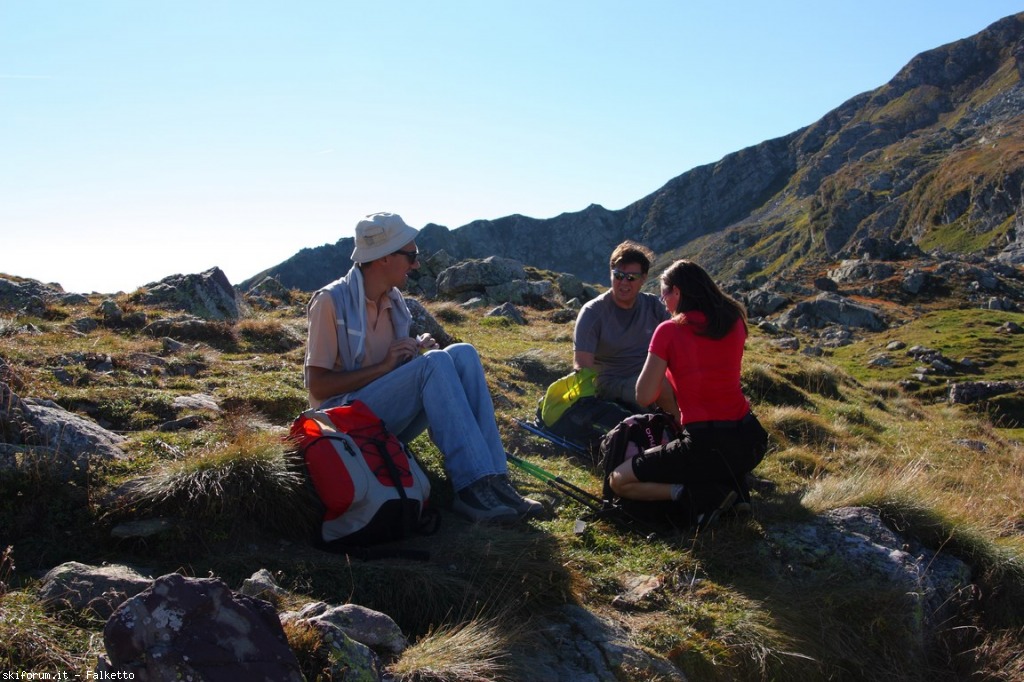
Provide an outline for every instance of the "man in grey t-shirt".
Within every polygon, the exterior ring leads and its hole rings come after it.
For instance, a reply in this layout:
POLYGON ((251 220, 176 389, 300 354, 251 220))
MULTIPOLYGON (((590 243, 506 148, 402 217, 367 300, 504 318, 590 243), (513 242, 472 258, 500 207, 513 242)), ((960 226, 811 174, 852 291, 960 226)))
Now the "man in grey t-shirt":
MULTIPOLYGON (((659 297, 641 291, 653 259, 653 253, 645 247, 632 241, 626 241, 616 247, 609 260, 611 272, 610 289, 583 306, 577 318, 574 333, 574 366, 578 368, 589 367, 597 373, 597 388, 599 397, 637 405, 635 389, 636 383, 647 356, 649 342, 656 326, 670 317, 659 297)), ((658 405, 672 414, 674 395, 666 379, 658 405)))

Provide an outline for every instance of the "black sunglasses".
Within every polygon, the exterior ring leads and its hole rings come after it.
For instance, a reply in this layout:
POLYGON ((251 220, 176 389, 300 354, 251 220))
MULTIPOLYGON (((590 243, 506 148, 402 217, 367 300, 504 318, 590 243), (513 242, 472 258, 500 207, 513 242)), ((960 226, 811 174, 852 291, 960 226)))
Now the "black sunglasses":
POLYGON ((617 280, 621 280, 625 279, 629 282, 633 282, 640 279, 644 277, 643 273, 627 273, 613 268, 612 273, 613 277, 617 280))
POLYGON ((417 262, 419 254, 418 250, 404 251, 406 250, 396 250, 392 255, 396 254, 400 254, 406 257, 411 265, 417 262))

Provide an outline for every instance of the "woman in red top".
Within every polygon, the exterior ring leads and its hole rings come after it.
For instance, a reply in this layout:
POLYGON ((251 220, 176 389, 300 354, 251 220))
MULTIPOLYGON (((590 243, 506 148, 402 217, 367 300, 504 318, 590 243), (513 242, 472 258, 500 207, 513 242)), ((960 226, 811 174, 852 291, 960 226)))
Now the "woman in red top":
POLYGON ((750 502, 745 477, 761 460, 767 449, 767 434, 750 410, 749 402, 741 390, 740 371, 747 330, 745 307, 722 291, 704 269, 693 262, 679 259, 661 275, 661 296, 673 319, 659 324, 652 338, 646 361, 635 388, 639 404, 654 404, 665 375, 674 390, 679 410, 673 415, 684 428, 683 436, 669 444, 645 451, 614 469, 608 482, 619 497, 637 500, 677 500, 696 514, 719 505, 731 490, 737 493, 739 503, 750 502))

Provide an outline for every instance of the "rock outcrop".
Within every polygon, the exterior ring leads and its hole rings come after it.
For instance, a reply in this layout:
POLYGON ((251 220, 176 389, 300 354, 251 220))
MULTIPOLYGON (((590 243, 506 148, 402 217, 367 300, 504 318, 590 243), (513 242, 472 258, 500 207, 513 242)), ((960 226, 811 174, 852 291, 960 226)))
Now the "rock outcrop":
POLYGON ((870 581, 882 589, 904 594, 906 599, 905 627, 917 630, 916 641, 931 642, 939 628, 948 626, 947 618, 957 613, 957 609, 972 599, 970 567, 957 558, 927 549, 912 539, 899 535, 883 522, 877 510, 856 507, 831 510, 818 516, 812 522, 787 525, 773 525, 765 530, 782 564, 781 570, 797 580, 814 580, 821 576, 854 576, 858 582, 870 581))
POLYGON ((146 285, 145 290, 140 297, 140 302, 149 305, 166 306, 181 310, 204 319, 215 320, 236 320, 242 317, 244 311, 234 289, 223 272, 219 268, 215 267, 198 274, 174 275, 146 285))
POLYGON ((101 660, 100 671, 110 673, 132 673, 133 679, 154 680, 191 679, 230 682, 238 680, 273 680, 302 682, 303 678, 296 658, 289 646, 277 614, 269 603, 234 593, 221 580, 213 578, 201 579, 169 574, 154 581, 147 589, 122 603, 107 621, 103 636, 108 659, 101 660))

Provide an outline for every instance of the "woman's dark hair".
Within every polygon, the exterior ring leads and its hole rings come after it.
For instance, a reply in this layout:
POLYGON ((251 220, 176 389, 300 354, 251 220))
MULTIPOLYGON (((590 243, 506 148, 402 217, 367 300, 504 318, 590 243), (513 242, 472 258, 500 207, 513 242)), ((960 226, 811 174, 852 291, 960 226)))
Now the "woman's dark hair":
POLYGON ((674 312, 677 318, 684 317, 686 312, 696 310, 701 312, 705 315, 707 322, 696 329, 696 333, 715 339, 723 338, 732 328, 737 319, 741 319, 746 326, 747 314, 744 305, 721 290, 707 272, 700 266, 688 260, 677 260, 660 275, 662 288, 676 287, 679 292, 679 298, 674 312))

